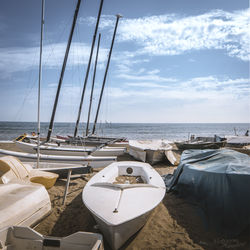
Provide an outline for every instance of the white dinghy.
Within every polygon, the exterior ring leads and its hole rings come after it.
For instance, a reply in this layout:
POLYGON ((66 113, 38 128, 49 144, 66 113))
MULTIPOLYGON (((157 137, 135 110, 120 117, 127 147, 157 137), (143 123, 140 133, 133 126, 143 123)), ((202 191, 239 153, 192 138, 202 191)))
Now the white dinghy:
POLYGON ((44 217, 48 214, 51 209, 51 205, 49 196, 44 186, 34 183, 27 182, 20 180, 9 182, 3 185, 0 179, 0 230, 13 225, 30 226, 34 225, 44 217))
POLYGON ((165 152, 171 150, 172 146, 168 143, 172 143, 170 141, 164 140, 129 140, 129 154, 136 159, 145 162, 147 162, 152 165, 163 160, 166 156, 165 157, 165 152))
POLYGON ((112 163, 93 177, 92 178, 83 189, 82 198, 84 203, 93 215, 101 230, 104 236, 113 249, 118 249, 134 234, 145 224, 150 213, 162 200, 165 194, 165 185, 161 177, 149 164, 145 163, 130 161, 112 163))

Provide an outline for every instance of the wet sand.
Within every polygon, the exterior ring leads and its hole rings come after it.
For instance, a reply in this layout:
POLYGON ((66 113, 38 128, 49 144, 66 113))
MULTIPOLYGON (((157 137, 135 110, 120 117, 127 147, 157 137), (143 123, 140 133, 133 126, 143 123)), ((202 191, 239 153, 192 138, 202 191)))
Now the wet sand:
MULTIPOLYGON (((171 193, 167 193, 163 200, 152 212, 149 219, 143 228, 136 234, 126 242, 122 249, 250 249, 250 231, 243 232, 238 238, 228 239, 224 238, 214 232, 208 232, 197 212, 197 206, 185 200, 179 198, 171 193)), ((52 210, 49 216, 42 220, 35 228, 39 232, 45 235, 60 236, 66 236, 75 232, 80 231, 96 232, 101 233, 95 226, 96 224, 88 209, 83 204, 81 196, 82 190, 90 178, 101 169, 94 169, 92 173, 84 175, 84 177, 71 180, 68 194, 65 205, 62 205, 64 191, 66 180, 64 179, 57 181, 55 186, 48 191, 51 199, 52 206, 52 210)), ((167 161, 153 166, 161 174, 172 173, 175 167, 170 166, 167 161)), ((15 145, 8 145, 0 144, 0 148, 10 149, 14 150, 15 145)), ((119 158, 119 160, 134 160, 127 154, 119 158)), ((110 249, 106 241, 104 241, 105 249, 110 249)))

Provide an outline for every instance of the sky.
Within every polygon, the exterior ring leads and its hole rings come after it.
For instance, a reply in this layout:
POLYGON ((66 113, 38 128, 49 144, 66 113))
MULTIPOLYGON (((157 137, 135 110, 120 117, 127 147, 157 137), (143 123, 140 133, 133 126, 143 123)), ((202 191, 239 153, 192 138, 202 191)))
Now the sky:
MULTIPOLYGON (((250 37, 250 12, 248 0, 153 0, 104 0, 98 33, 101 32, 101 39, 94 93, 91 121, 94 120, 97 105, 106 66, 117 14, 124 15, 119 21, 101 106, 99 121, 151 123, 239 123, 250 123, 250 88, 249 71, 250 37)), ((41 13, 41 0, 1 0, 0 8, 0 121, 37 121, 38 77, 41 13)), ((77 0, 45 0, 45 18, 42 63, 41 102, 41 121, 49 123, 64 56, 77 0)), ((67 63, 55 118, 55 122, 76 122, 78 111, 100 0, 82 0, 67 63)), ((81 121, 86 122, 88 111, 96 50, 95 48, 82 110, 81 121)))

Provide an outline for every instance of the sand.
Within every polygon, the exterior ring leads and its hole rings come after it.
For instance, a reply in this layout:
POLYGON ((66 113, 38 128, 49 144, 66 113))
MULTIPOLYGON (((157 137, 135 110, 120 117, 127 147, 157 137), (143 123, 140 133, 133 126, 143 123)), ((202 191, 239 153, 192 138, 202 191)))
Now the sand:
MULTIPOLYGON (((149 219, 143 228, 136 234, 126 242, 122 249, 250 249, 250 230, 246 231, 237 238, 231 239, 226 239, 222 237, 214 232, 208 232, 204 226, 199 216, 196 211, 196 205, 177 197, 171 193, 167 193, 163 200, 152 212, 149 219)), ((97 173, 100 169, 96 169, 91 173, 84 175, 84 177, 71 180, 68 194, 65 205, 61 205, 63 197, 66 180, 58 180, 55 185, 48 191, 51 199, 52 207, 52 212, 35 227, 37 231, 45 235, 58 236, 66 236, 75 232, 80 231, 96 232, 101 233, 98 229, 94 220, 87 208, 83 204, 81 196, 82 190, 90 178, 97 173)), ((170 166, 168 162, 164 162, 153 166, 160 174, 172 173, 175 167, 170 166)), ((127 154, 119 158, 119 160, 134 160, 127 154)), ((10 149, 14 149, 14 146, 0 144, 0 148, 10 149)), ((108 244, 104 239, 105 249, 110 249, 108 244)))

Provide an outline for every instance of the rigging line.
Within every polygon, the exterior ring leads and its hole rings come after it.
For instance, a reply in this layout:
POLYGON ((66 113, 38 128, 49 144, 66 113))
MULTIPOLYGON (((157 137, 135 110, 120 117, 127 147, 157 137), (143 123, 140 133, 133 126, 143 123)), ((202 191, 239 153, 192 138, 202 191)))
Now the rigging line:
POLYGON ((76 137, 78 129, 78 127, 80 119, 82 107, 85 91, 88 79, 89 69, 91 64, 92 58, 92 56, 94 48, 96 37, 97 29, 98 31, 99 22, 102 10, 103 2, 103 0, 101 0, 100 3, 97 20, 93 37, 92 42, 90 54, 88 63, 87 70, 85 78, 83 87, 82 92, 79 108, 78 115, 75 127, 74 136, 75 137, 76 137))
MULTIPOLYGON (((27 91, 27 95, 25 96, 21 105, 20 105, 18 110, 15 116, 16 118, 16 120, 20 120, 21 115, 21 111, 22 111, 27 101, 32 93, 32 91, 36 85, 36 84, 38 80, 38 76, 33 74, 35 73, 34 72, 30 72, 28 78, 27 83, 28 81, 28 86, 26 87, 27 91), (31 78, 36 78, 33 80, 31 80, 31 78), (30 83, 32 84, 29 84, 30 83)), ((38 56, 38 52, 36 52, 34 56, 33 54, 32 64, 31 69, 36 63, 35 62, 38 56)), ((48 61, 50 57, 54 51, 54 48, 51 54, 46 57, 48 58, 44 60, 44 64, 42 65, 46 66, 48 61)), ((63 34, 64 34, 66 29, 66 25, 65 24, 64 29, 60 36, 58 40, 61 39, 62 35, 63 34)), ((56 44, 58 42, 57 40, 56 44)))
MULTIPOLYGON (((43 65, 46 66, 47 66, 48 63, 50 58, 54 55, 55 55, 54 51, 57 44, 60 44, 59 40, 60 41, 61 41, 63 36, 66 32, 66 28, 68 28, 71 20, 72 20, 73 16, 72 13, 66 22, 65 23, 67 24, 63 25, 63 29, 60 33, 56 40, 55 41, 53 46, 49 46, 50 51, 47 55, 47 58, 44 59, 44 61, 43 65)), ((49 38, 45 39, 44 43, 48 44, 52 44, 52 39, 47 39, 49 38)))
POLYGON ((107 75, 110 62, 113 46, 116 34, 118 24, 119 20, 122 16, 118 14, 116 15, 116 19, 117 17, 115 27, 112 40, 108 59, 104 76, 102 87, 100 95, 95 119, 92 131, 92 135, 93 134, 95 133, 95 129, 99 113, 100 106, 102 99, 102 97, 105 85, 107 75))
POLYGON ((46 141, 49 141, 51 135, 54 122, 54 119, 58 101, 59 96, 62 82, 63 80, 64 73, 66 66, 69 52, 72 39, 75 25, 77 18, 80 6, 81 0, 78 0, 77 5, 75 11, 74 17, 70 33, 67 46, 63 64, 61 72, 57 90, 56 97, 54 103, 49 127, 46 141))
POLYGON ((93 94, 95 82, 96 71, 98 59, 99 48, 100 44, 101 34, 99 33, 97 49, 96 50, 96 56, 94 70, 92 84, 90 98, 89 106, 88 117, 86 127, 86 131, 85 135, 88 136, 89 125, 91 109, 92 106, 93 94))
MULTIPOLYGON (((77 58, 77 62, 79 63, 76 64, 78 75, 77 73, 79 84, 80 87, 81 78, 80 76, 81 68, 80 66, 81 62, 81 56, 80 58, 81 52, 81 46, 80 48, 80 52, 79 50, 76 54, 77 58)), ((80 37, 79 26, 78 24, 76 27, 75 38, 76 36, 77 40, 79 40, 79 44, 82 44, 80 37)), ((78 50, 78 47, 77 48, 78 50)))
MULTIPOLYGON (((32 93, 32 91, 36 85, 38 78, 38 76, 34 73, 33 69, 30 69, 29 71, 27 83, 27 86, 24 88, 22 89, 25 90, 26 88, 25 94, 26 92, 26 96, 24 96, 23 100, 16 113, 15 118, 15 119, 19 121, 21 118, 22 114, 21 114, 24 107, 28 99, 32 93), (30 79, 33 78, 33 80, 30 79)), ((32 63, 32 67, 36 65, 35 61, 36 61, 38 56, 38 52, 36 52, 33 56, 32 63)))

